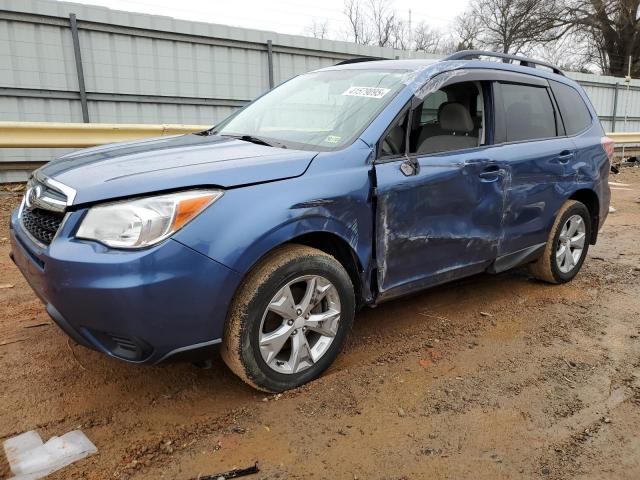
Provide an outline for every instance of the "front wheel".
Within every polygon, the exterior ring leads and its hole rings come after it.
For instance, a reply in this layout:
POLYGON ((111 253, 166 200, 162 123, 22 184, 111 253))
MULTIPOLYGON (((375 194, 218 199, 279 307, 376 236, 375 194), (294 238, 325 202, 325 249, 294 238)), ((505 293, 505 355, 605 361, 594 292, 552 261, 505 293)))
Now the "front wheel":
POLYGON ((353 286, 348 274, 335 258, 317 249, 291 244, 277 249, 268 255, 249 273, 238 291, 230 308, 221 350, 222 357, 233 372, 246 382, 258 389, 271 392, 278 392, 297 387, 318 377, 331 364, 342 348, 355 314, 355 299, 353 286))
POLYGON ((561 208, 557 215, 549 236, 544 252, 540 258, 529 266, 530 273, 536 278, 551 283, 564 283, 572 280, 579 271, 586 257, 591 236, 591 219, 588 209, 583 203, 573 200, 568 200, 561 208))

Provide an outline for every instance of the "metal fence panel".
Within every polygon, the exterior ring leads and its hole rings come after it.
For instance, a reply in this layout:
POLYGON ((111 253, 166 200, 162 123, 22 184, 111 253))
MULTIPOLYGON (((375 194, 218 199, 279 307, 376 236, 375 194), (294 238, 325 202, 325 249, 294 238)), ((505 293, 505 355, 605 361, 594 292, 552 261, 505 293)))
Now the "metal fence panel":
POLYGON ((640 123, 640 80, 634 79, 628 84, 621 78, 572 72, 567 72, 567 76, 571 77, 582 85, 592 102, 604 126, 606 131, 637 131, 640 123), (626 128, 624 122, 625 115, 628 119, 626 128))
POLYGON ((57 26, 0 20, 0 86, 30 88, 77 91, 78 86, 73 57, 71 38, 66 31, 57 26))
POLYGON ((168 118, 174 119, 171 123, 211 125, 233 113, 236 107, 212 106, 200 106, 185 104, 169 104, 147 103, 104 101, 95 102, 89 101, 89 107, 100 123, 140 123, 144 124, 167 123, 159 121, 159 119, 168 118))
POLYGON ((81 111, 79 102, 74 100, 19 97, 5 96, 7 97, 0 97, 0 118, 6 121, 12 120, 29 121, 45 121, 74 122, 81 121, 81 111))

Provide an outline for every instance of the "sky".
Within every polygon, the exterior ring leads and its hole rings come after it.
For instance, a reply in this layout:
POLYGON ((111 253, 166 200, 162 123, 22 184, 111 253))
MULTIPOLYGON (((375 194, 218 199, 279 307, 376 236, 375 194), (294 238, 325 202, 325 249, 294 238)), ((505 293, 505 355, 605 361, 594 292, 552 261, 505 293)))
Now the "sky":
MULTIPOLYGON (((344 0, 299 1, 295 0, 74 0, 78 3, 97 5, 114 9, 168 16, 181 19, 208 22, 298 35, 305 34, 305 30, 315 20, 319 22, 327 21, 330 31, 329 38, 345 40, 346 18, 343 12, 344 0)), ((469 0, 388 0, 402 18, 407 19, 410 8, 413 26, 423 21, 433 27, 445 30, 453 19, 464 10, 469 0)))

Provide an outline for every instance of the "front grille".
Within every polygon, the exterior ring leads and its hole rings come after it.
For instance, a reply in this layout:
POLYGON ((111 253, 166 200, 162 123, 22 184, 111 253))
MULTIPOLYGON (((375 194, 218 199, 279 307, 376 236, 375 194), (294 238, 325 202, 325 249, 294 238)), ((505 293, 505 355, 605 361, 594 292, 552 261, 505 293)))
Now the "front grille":
POLYGON ((64 214, 37 208, 31 210, 24 207, 21 217, 23 227, 37 240, 45 245, 49 245, 57 232, 62 222, 64 214))

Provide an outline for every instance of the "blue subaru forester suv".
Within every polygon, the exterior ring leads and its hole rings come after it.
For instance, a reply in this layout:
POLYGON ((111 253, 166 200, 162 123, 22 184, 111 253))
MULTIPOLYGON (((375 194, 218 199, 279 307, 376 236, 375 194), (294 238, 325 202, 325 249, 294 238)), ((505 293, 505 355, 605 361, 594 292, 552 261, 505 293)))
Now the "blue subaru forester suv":
POLYGON ((174 355, 198 351, 219 343, 223 359, 238 376, 258 389, 275 392, 292 388, 318 377, 340 352, 357 309, 480 272, 496 273, 527 263, 534 278, 553 283, 567 282, 577 274, 608 213, 610 160, 613 150, 583 89, 552 66, 524 58, 468 50, 439 61, 415 60, 348 62, 292 78, 209 130, 195 134, 138 141, 86 149, 51 162, 32 174, 24 200, 11 219, 12 257, 59 327, 80 344, 130 362, 156 363, 174 355))

